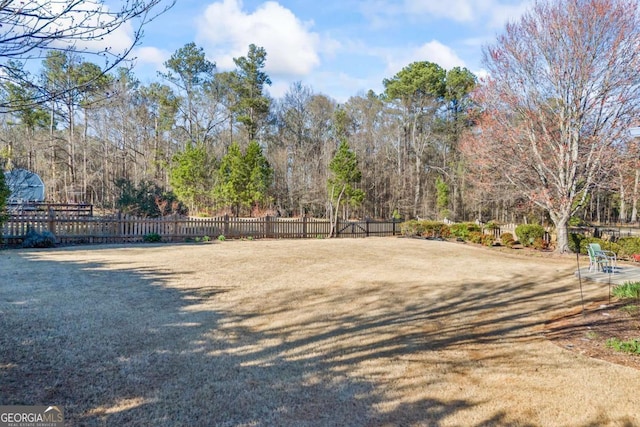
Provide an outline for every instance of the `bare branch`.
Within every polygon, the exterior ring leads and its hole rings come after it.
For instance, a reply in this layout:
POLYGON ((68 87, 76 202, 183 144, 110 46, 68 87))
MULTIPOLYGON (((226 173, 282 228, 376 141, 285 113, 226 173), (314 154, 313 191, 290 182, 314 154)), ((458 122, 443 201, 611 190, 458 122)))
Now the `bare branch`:
MULTIPOLYGON (((22 70, 30 61, 43 59, 49 51, 56 50, 101 59, 102 63, 101 67, 103 75, 126 62, 134 47, 138 45, 142 39, 144 26, 173 6, 176 0, 123 0, 119 8, 113 10, 102 0, 35 0, 24 2, 13 0, 1 0, 0 5, 0 84, 9 82, 30 88, 36 95, 33 101, 33 105, 46 103, 62 94, 49 92, 45 86, 32 76, 22 70), (109 41, 117 36, 125 41, 119 46, 109 46, 109 41)), ((0 111, 11 111, 20 108, 3 99, 0 103, 0 111)))

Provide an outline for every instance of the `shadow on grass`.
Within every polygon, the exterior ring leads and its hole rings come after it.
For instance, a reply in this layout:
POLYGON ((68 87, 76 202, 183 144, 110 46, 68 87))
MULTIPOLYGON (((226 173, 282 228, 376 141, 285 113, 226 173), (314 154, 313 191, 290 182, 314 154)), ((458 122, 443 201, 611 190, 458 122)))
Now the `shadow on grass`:
MULTIPOLYGON (((0 286, 0 405, 56 404, 64 407, 68 425, 99 426, 263 425, 322 426, 442 425, 447 418, 471 411, 482 402, 470 398, 448 399, 422 397, 409 401, 392 401, 385 386, 386 371, 365 375, 352 372, 355 366, 385 359, 392 364, 418 358, 442 365, 445 371, 463 370, 484 360, 437 360, 436 352, 497 343, 507 339, 513 342, 531 340, 545 319, 532 317, 531 308, 542 311, 556 308, 554 296, 568 291, 563 287, 540 291, 536 285, 518 277, 503 286, 486 287, 479 283, 463 285, 434 300, 422 296, 430 291, 417 282, 410 286, 410 295, 395 293, 390 283, 368 282, 336 295, 321 290, 278 292, 260 310, 232 309, 213 308, 217 300, 230 290, 212 283, 194 284, 192 288, 178 289, 170 287, 176 273, 95 262, 58 262, 39 260, 28 252, 20 252, 11 262, 0 260, 1 267, 27 268, 32 273, 0 286), (345 303, 362 301, 362 308, 354 312, 340 309, 345 303), (278 317, 280 324, 269 326, 269 319, 278 317), (256 327, 257 320, 266 326, 256 327)), ((513 424, 514 418, 499 411, 486 419, 465 425, 483 426, 513 424)), ((436 376, 424 380, 425 387, 441 380, 436 376)), ((510 358, 511 353, 497 353, 487 357, 510 358)), ((518 426, 534 425, 517 419, 518 426)))

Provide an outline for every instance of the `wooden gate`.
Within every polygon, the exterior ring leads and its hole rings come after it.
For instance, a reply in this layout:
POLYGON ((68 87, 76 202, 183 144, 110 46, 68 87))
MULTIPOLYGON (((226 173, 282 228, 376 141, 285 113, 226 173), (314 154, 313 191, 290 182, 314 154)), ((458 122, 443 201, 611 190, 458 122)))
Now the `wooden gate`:
POLYGON ((394 236, 399 234, 399 222, 393 221, 373 221, 368 219, 363 221, 339 221, 337 225, 336 232, 336 237, 358 237, 381 236, 394 236))

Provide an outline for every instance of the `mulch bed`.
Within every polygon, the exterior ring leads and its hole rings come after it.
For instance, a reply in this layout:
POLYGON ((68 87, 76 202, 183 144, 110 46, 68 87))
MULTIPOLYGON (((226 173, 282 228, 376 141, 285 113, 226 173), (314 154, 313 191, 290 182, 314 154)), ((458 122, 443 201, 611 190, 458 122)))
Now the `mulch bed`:
POLYGON ((545 336, 555 344, 568 350, 590 357, 633 368, 640 370, 640 355, 624 353, 610 348, 606 345, 607 340, 614 337, 623 340, 640 339, 640 311, 638 304, 627 301, 605 301, 588 304, 583 311, 581 307, 560 317, 554 318, 545 325, 545 336), (629 310, 630 305, 637 308, 629 310))

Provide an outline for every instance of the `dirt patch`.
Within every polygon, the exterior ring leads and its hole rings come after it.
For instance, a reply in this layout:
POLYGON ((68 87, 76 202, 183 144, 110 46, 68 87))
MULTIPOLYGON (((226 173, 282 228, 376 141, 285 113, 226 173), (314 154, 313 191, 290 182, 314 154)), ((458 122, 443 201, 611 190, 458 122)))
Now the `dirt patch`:
MULTIPOLYGON (((107 246, 0 251, 0 405, 47 404, 63 406, 70 426, 136 425, 296 426, 486 426, 490 425, 543 426, 640 425, 636 401, 640 370, 599 360, 547 340, 548 320, 566 317, 581 305, 574 259, 547 255, 529 256, 522 251, 506 252, 457 243, 392 238, 293 241, 232 241, 203 244, 107 246)), ((588 304, 600 302, 607 292, 600 284, 587 282, 583 285, 588 304)))

